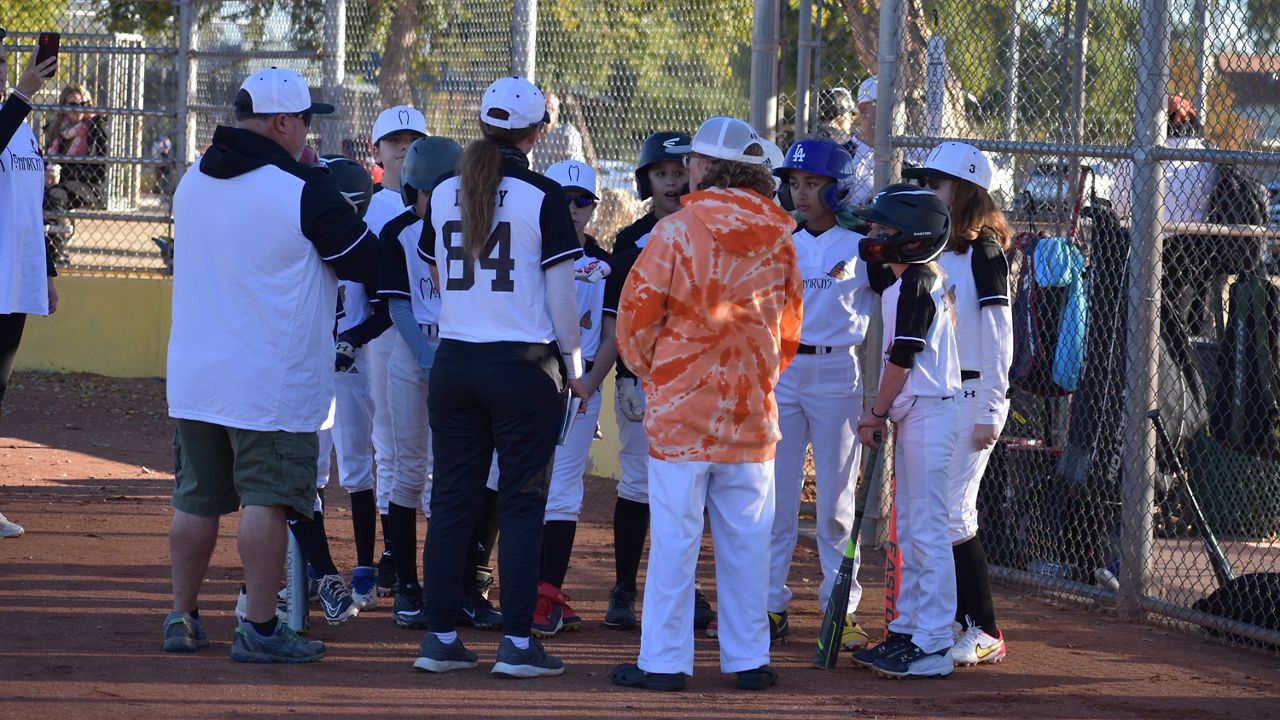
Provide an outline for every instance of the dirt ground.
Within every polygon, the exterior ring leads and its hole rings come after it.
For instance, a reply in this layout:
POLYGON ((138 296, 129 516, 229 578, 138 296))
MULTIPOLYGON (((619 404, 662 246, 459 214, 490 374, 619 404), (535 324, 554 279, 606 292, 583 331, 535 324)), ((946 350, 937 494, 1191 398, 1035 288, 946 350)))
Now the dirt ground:
MULTIPOLYGON (((479 670, 436 676, 412 670, 419 633, 393 627, 387 602, 339 627, 326 626, 313 614, 312 636, 329 644, 329 657, 314 666, 244 666, 228 660, 239 563, 234 541, 235 517, 226 518, 201 604, 213 644, 195 655, 167 655, 160 651, 161 622, 169 605, 166 538, 171 482, 170 422, 165 413, 163 381, 23 373, 13 377, 0 424, 0 510, 26 527, 27 536, 0 541, 0 710, 9 718, 114 717, 328 716, 599 718, 659 717, 796 718, 923 718, 980 717, 1205 719, 1280 717, 1280 659, 1207 641, 1197 634, 1120 622, 1114 618, 999 588, 995 603, 1011 652, 1002 665, 962 669, 942 681, 888 681, 858 670, 846 660, 826 673, 810 667, 817 622, 815 552, 801 543, 793 572, 792 641, 772 654, 782 682, 772 691, 752 695, 734 690, 731 677, 719 674, 716 641, 697 640, 697 673, 681 695, 617 689, 607 679, 614 664, 635 659, 639 634, 608 631, 600 624, 613 576, 609 529, 614 487, 608 480, 590 479, 568 588, 586 628, 547 642, 569 667, 561 678, 502 682, 479 670)), ((869 551, 861 575, 866 587, 860 613, 873 637, 881 634, 882 556, 869 551)), ((348 569, 353 557, 345 494, 329 492, 335 558, 348 569)), ((491 662, 498 635, 464 629, 463 640, 491 662)), ((715 590, 709 554, 705 552, 701 576, 709 591, 715 590)))

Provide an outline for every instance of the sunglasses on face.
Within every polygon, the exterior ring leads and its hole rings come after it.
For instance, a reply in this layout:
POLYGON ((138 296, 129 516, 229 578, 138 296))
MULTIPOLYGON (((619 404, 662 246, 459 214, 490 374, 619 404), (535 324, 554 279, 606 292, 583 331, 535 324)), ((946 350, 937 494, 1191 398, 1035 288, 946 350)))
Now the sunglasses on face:
POLYGON ((77 102, 67 102, 65 105, 75 107, 87 107, 91 105, 91 103, 87 101, 82 100, 77 102))
POLYGON ((935 191, 941 188, 943 181, 937 178, 920 177, 915 180, 917 185, 922 188, 927 188, 935 191))
POLYGON ((295 114, 295 116, 302 120, 303 124, 307 127, 310 128, 312 121, 312 113, 308 112, 304 112, 295 114))
POLYGON ((579 208, 585 208, 595 206, 597 201, 585 195, 567 195, 567 199, 570 205, 579 208))

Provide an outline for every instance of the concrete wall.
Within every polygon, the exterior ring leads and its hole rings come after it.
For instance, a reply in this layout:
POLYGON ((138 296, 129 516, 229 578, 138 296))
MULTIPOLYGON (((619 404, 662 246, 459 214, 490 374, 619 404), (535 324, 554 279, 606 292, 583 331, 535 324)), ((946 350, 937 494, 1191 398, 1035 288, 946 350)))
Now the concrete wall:
MULTIPOLYGON (((86 372, 115 377, 164 377, 166 369, 166 354, 170 323, 171 281, 164 279, 140 279, 67 276, 55 279, 60 298, 58 312, 49 318, 32 316, 28 320, 16 362, 17 369, 63 372, 86 372)), ((618 476, 618 440, 613 408, 613 382, 611 378, 605 382, 600 422, 605 438, 593 443, 588 473, 613 478, 618 476)))

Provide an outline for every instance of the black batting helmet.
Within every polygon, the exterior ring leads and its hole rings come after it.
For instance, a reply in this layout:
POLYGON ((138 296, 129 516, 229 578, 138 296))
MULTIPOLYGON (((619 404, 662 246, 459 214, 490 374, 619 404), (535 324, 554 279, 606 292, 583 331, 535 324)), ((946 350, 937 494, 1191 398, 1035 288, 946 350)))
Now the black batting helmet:
POLYGON ((683 133, 672 131, 660 131, 652 134, 645 139, 641 147, 639 159, 635 173, 637 187, 641 201, 647 199, 652 195, 649 179, 646 172, 649 166, 662 161, 669 161, 683 162, 684 155, 671 152, 672 147, 689 145, 692 137, 683 133))
POLYGON ((406 206, 416 205, 418 191, 430 192, 441 177, 455 170, 458 160, 462 154, 462 148, 454 141, 446 137, 431 136, 418 139, 411 145, 405 156, 401 174, 401 193, 406 206))
POLYGON ((910 184, 894 184, 885 188, 875 195, 869 205, 854 209, 854 214, 864 221, 895 230, 892 234, 882 232, 862 238, 859 243, 859 255, 865 261, 871 263, 889 263, 922 264, 935 260, 945 248, 950 233, 950 218, 946 206, 932 191, 910 184))
POLYGON ((368 208, 373 192, 373 182, 367 170, 357 162, 341 155, 326 155, 320 157, 320 161, 327 167, 334 178, 343 196, 353 205, 359 216, 363 218, 368 208))

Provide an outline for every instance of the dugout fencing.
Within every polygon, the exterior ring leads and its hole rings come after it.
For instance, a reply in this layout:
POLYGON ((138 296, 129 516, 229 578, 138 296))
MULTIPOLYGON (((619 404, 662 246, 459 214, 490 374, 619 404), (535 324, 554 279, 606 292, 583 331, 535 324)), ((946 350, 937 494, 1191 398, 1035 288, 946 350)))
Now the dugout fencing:
MULTIPOLYGON (((49 158, 107 167, 102 204, 47 215, 51 228, 67 231, 65 272, 153 278, 171 271, 171 193, 179 176, 202 152, 245 75, 267 64, 302 72, 318 97, 341 110, 314 123, 310 143, 322 153, 344 154, 374 168, 368 132, 380 108, 407 102, 424 110, 429 131, 465 141, 475 136, 479 93, 493 78, 513 72, 529 74, 561 99, 556 155, 576 155, 596 167, 607 194, 592 231, 606 239, 640 212, 631 178, 639 142, 654 129, 692 129, 712 113, 744 117, 782 145, 821 129, 826 91, 879 77, 873 106, 877 185, 885 184, 943 139, 964 140, 993 154, 998 172, 993 194, 1014 223, 1013 273, 1021 301, 1036 300, 1032 335, 1044 352, 1018 355, 1010 419, 982 486, 983 538, 999 579, 1111 611, 1201 628, 1246 642, 1280 644, 1274 605, 1241 625, 1222 607, 1202 603, 1222 582, 1201 543, 1211 527, 1236 574, 1276 571, 1280 559, 1280 270, 1274 258, 1280 202, 1263 199, 1263 216, 1209 216, 1208 200, 1222 167, 1233 166, 1241 188, 1280 191, 1280 16, 1263 3, 1214 0, 645 0, 599 3, 580 0, 355 3, 347 0, 0 0, 6 47, 24 54, 40 30, 61 29, 63 61, 57 78, 36 98, 36 131, 59 111, 58 93, 69 80, 84 84, 109 129, 106 152, 91 158, 49 158), (1166 123, 1169 93, 1181 95, 1199 123, 1202 143, 1166 123), (1147 412, 1161 408, 1175 452, 1160 451, 1147 412), (1187 487, 1195 488, 1206 518, 1190 518, 1187 487), (1072 211, 1083 186, 1082 213, 1072 211)), ((889 494, 881 491, 871 516, 887 517, 889 494)), ((864 381, 873 389, 879 364, 872 352, 864 381)), ((11 84, 24 63, 10 62, 11 84)))

